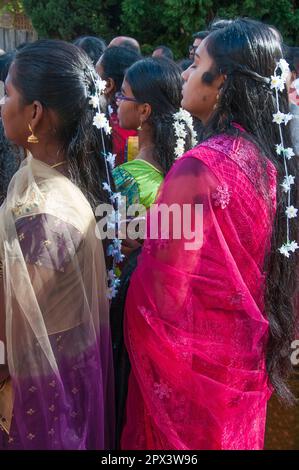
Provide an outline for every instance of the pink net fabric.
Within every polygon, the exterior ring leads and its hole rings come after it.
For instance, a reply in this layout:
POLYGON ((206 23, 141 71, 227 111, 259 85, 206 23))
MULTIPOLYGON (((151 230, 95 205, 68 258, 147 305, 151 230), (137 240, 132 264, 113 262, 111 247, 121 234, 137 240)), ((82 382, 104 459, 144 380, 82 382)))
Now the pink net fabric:
POLYGON ((205 142, 189 152, 175 164, 166 179, 157 201, 158 207, 162 204, 192 204, 191 225, 195 229, 195 204, 203 204, 203 243, 200 249, 186 250, 186 237, 174 240, 175 234, 171 230, 169 239, 146 240, 137 268, 132 278, 126 302, 125 336, 132 367, 129 384, 125 426, 122 437, 122 449, 263 449, 267 398, 271 395, 265 363, 265 349, 268 333, 268 324, 264 310, 264 283, 263 264, 270 242, 276 197, 276 171, 273 165, 260 155, 256 147, 242 136, 236 138, 222 135, 205 142))

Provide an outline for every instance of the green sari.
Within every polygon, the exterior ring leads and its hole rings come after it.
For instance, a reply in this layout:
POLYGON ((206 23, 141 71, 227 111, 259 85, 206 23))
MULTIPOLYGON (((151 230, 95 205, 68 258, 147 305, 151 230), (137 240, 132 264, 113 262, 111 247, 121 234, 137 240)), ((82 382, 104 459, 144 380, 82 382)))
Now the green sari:
MULTIPOLYGON (((136 267, 138 255, 140 254, 141 247, 131 253, 124 266, 121 273, 119 290, 117 295, 112 301, 110 314, 114 361, 115 382, 116 396, 116 448, 120 449, 120 437, 122 432, 130 368, 130 364, 124 343, 123 332, 123 319, 127 290, 129 286, 131 276, 136 267)), ((133 204, 141 204, 148 209, 155 201, 160 186, 163 181, 163 173, 146 161, 137 159, 128 162, 116 167, 113 171, 113 175, 117 191, 127 198, 126 203, 127 208, 133 204)))
POLYGON ((117 191, 127 198, 126 204, 128 209, 131 204, 143 204, 147 209, 154 203, 160 186, 163 181, 163 173, 156 168, 151 164, 144 160, 135 160, 125 163, 113 169, 113 175, 117 191))

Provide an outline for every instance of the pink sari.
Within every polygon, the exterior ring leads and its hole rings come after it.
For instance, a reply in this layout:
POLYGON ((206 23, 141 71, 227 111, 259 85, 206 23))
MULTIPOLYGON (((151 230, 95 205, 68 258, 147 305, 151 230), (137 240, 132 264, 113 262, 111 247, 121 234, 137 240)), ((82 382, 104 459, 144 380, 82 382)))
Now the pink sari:
POLYGON ((161 190, 157 203, 203 205, 203 243, 200 249, 185 251, 185 239, 174 239, 171 232, 169 240, 146 240, 137 268, 132 277, 126 303, 125 337, 132 368, 130 376, 125 425, 122 436, 122 449, 263 449, 267 400, 271 394, 265 363, 265 351, 268 335, 268 323, 264 310, 264 259, 269 249, 276 202, 276 169, 266 158, 261 156, 256 146, 243 137, 220 135, 206 141, 184 155, 170 171, 161 190))

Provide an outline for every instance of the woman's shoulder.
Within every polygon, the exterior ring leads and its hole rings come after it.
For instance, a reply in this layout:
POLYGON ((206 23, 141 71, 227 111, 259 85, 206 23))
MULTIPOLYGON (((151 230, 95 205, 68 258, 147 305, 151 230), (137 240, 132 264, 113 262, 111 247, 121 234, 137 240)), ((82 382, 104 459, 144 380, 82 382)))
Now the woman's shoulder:
POLYGON ((115 169, 116 170, 118 169, 126 171, 134 175, 134 174, 138 175, 140 171, 145 172, 162 174, 162 172, 152 164, 144 160, 140 159, 134 159, 134 160, 127 162, 124 163, 115 169))
POLYGON ((262 197, 268 204, 270 194, 271 205, 275 208, 276 202, 276 169, 274 165, 261 151, 255 143, 241 135, 236 136, 232 135, 221 134, 210 138, 204 141, 183 155, 177 162, 171 172, 171 177, 177 177, 178 174, 183 175, 193 173, 198 178, 202 178, 209 175, 215 177, 219 183, 219 186, 231 188, 232 193, 238 198, 242 198, 249 194, 258 198, 262 197))
POLYGON ((24 216, 16 220, 15 226, 18 239, 21 249, 27 263, 36 265, 60 271, 64 271, 66 265, 78 250, 84 238, 81 232, 72 224, 54 215, 44 213, 40 213, 28 217, 24 216))
POLYGON ((208 166, 216 171, 226 172, 229 168, 234 171, 243 173, 253 184, 257 184, 263 174, 266 172, 270 177, 275 179, 276 173, 276 169, 274 165, 267 157, 263 155, 257 144, 252 140, 241 134, 236 135, 220 134, 209 138, 185 154, 183 158, 194 157, 202 161, 208 166))
POLYGON ((204 158, 207 152, 214 154, 225 154, 229 156, 234 152, 237 152, 240 148, 242 143, 244 145, 247 141, 240 135, 236 136, 222 133, 224 134, 219 134, 210 137, 201 142, 196 146, 184 154, 183 157, 189 157, 204 158))
POLYGON ((131 184, 135 183, 143 185, 147 182, 151 182, 152 183, 156 182, 160 184, 163 180, 163 175, 161 171, 160 171, 151 164, 143 160, 132 160, 134 161, 127 162, 117 167, 113 171, 113 175, 116 186, 121 186, 121 185, 130 183, 131 184))
POLYGON ((152 165, 142 160, 134 160, 121 165, 117 167, 113 170, 113 176, 117 191, 119 191, 128 198, 128 204, 140 203, 148 207, 154 202, 158 190, 163 180, 163 174, 152 165))

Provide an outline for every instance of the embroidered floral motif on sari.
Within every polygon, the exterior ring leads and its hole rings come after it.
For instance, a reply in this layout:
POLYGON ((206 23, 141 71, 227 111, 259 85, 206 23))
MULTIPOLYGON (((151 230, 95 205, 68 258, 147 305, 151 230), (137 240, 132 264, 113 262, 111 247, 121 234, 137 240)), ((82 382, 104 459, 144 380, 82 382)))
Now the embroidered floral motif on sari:
POLYGON ((186 238, 174 239, 171 232, 166 246, 160 246, 157 240, 147 239, 130 282, 126 305, 125 331, 126 343, 132 367, 129 384, 125 426, 122 437, 122 449, 263 449, 267 399, 271 395, 265 363, 265 351, 268 334, 268 322, 264 310, 264 257, 269 250, 275 206, 276 171, 273 165, 261 156, 257 148, 244 138, 221 135, 204 142, 183 156, 169 172, 160 191, 157 204, 191 204, 194 213, 196 203, 203 206, 203 243, 200 249, 185 250, 186 238))

